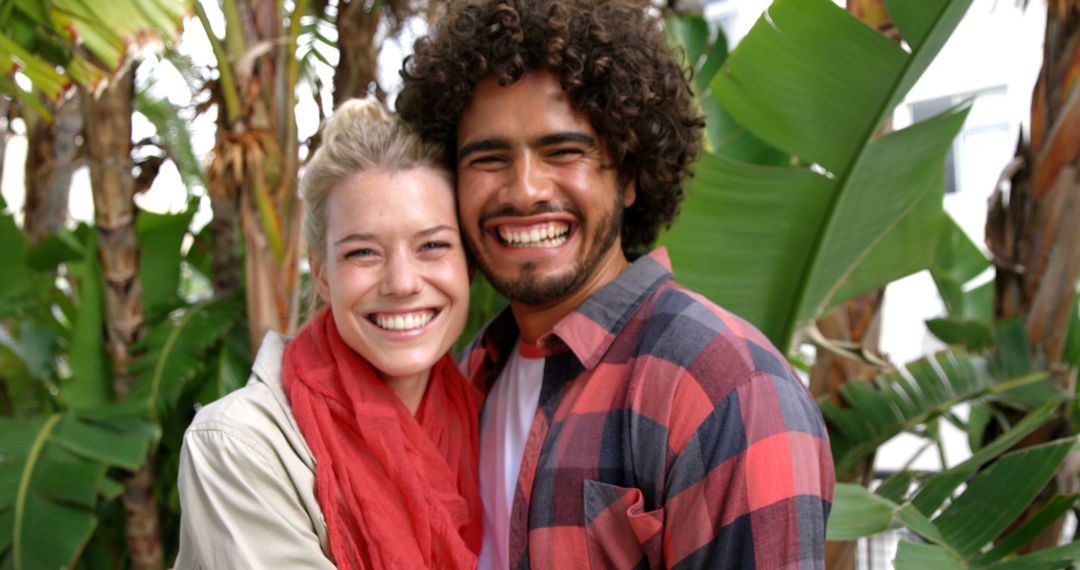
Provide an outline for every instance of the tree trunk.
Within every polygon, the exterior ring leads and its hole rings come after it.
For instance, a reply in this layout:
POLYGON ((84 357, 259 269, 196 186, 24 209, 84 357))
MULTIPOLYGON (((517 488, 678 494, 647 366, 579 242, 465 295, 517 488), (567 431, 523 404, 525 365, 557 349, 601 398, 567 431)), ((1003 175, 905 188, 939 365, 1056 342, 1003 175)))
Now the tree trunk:
POLYGON ((356 97, 362 98, 368 96, 373 83, 378 87, 377 74, 377 64, 378 46, 375 42, 375 35, 379 26, 381 10, 365 8, 366 3, 358 0, 353 0, 346 3, 341 3, 337 22, 339 53, 339 62, 335 69, 333 99, 335 109, 344 101, 356 97))
MULTIPOLYGON (((1048 6, 1043 66, 1033 94, 1030 141, 1026 145, 1022 138, 1016 156, 1021 165, 1012 175, 1007 193, 998 187, 991 198, 986 228, 987 242, 995 264, 995 318, 1000 319, 1016 317, 1024 322, 1032 355, 1045 358, 1058 382, 1071 393, 1075 387, 1076 371, 1061 362, 1069 314, 1064 308, 1073 306, 1080 263, 1080 180, 1080 83, 1076 78, 1080 72, 1080 5, 1074 0, 1052 0, 1048 6)), ((1019 447, 1033 446, 1073 432, 1068 418, 1071 403, 1063 405, 1058 418, 1022 442, 1019 447)), ((1038 497, 1019 524, 1039 510, 1053 495, 1076 493, 1076 472, 1063 473, 1038 497)), ((1063 517, 1020 551, 1025 552, 1058 545, 1064 521, 1063 517)), ((1018 420, 1013 410, 1001 410, 1009 418, 1018 420)))
MULTIPOLYGON (((132 346, 144 333, 144 319, 141 288, 138 278, 139 249, 136 241, 133 166, 131 156, 131 128, 135 62, 129 62, 127 68, 119 72, 99 94, 83 93, 84 143, 92 181, 98 241, 98 253, 104 281, 107 336, 107 347, 115 372, 114 390, 119 401, 127 400, 133 378, 128 369, 133 359, 132 346)), ((153 458, 149 457, 144 467, 125 480, 122 498, 126 517, 126 535, 133 568, 137 570, 161 569, 163 558, 157 508, 154 498, 153 458)))
POLYGON ((25 172, 24 230, 32 244, 36 244, 41 238, 62 228, 67 218, 71 182, 73 173, 77 165, 78 144, 77 139, 82 130, 81 99, 75 95, 59 100, 53 108, 53 118, 51 122, 41 117, 24 117, 28 124, 28 147, 25 172))

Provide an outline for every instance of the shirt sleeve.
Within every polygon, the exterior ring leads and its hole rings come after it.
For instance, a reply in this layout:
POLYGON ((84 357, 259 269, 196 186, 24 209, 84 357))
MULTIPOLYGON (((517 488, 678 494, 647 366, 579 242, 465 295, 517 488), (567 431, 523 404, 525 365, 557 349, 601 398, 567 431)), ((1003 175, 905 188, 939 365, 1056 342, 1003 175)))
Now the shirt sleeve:
POLYGON ((822 417, 817 406, 801 382, 788 375, 779 376, 758 371, 716 401, 707 398, 708 389, 701 387, 694 404, 686 403, 688 408, 701 409, 703 400, 710 404, 702 411, 668 474, 668 492, 664 507, 664 559, 669 568, 824 568, 825 525, 831 505, 834 480, 832 459, 822 417))
POLYGON ((334 569, 334 565, 321 548, 319 539, 313 527, 312 516, 303 506, 292 481, 270 451, 229 432, 204 428, 187 432, 184 439, 179 470, 179 486, 181 509, 180 549, 175 566, 176 570, 193 569, 288 568, 303 569, 334 569))

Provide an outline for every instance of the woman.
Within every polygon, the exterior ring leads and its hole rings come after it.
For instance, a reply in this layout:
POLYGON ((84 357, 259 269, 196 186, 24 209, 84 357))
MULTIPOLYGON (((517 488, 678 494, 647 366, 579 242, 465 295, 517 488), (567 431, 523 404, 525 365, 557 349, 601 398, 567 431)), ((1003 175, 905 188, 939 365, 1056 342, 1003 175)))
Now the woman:
POLYGON ((480 548, 482 508, 476 486, 478 394, 469 387, 446 352, 463 329, 467 314, 468 282, 465 255, 459 235, 450 173, 440 165, 440 149, 426 144, 374 102, 354 101, 344 104, 325 126, 322 146, 307 167, 301 182, 315 305, 324 304, 291 342, 271 332, 263 341, 248 386, 200 410, 185 436, 179 478, 182 511, 181 544, 176 568, 473 568, 480 548))

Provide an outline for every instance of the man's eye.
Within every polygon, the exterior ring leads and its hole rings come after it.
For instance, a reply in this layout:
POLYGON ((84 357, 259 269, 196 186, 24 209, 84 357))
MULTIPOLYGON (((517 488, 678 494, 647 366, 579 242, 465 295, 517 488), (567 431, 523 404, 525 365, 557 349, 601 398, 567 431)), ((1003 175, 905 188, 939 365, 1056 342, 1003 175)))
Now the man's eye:
POLYGON ((505 163, 506 161, 504 157, 497 155, 486 155, 477 157, 470 161, 470 166, 478 168, 495 168, 505 163))
POLYGON ((555 149, 547 153, 548 158, 556 160, 571 160, 583 155, 584 153, 581 149, 574 147, 564 147, 555 149))

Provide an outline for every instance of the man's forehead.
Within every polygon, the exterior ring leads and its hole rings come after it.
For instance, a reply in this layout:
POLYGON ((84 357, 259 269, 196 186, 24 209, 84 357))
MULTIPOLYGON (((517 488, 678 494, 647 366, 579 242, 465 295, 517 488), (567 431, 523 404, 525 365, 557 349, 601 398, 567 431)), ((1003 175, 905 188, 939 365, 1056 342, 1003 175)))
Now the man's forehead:
POLYGON ((457 131, 458 147, 477 139, 492 137, 507 137, 532 139, 556 132, 581 132, 595 137, 595 132, 586 115, 576 110, 555 74, 544 71, 531 71, 517 81, 506 85, 501 85, 495 77, 488 77, 478 83, 473 92, 472 99, 460 118, 457 131))

